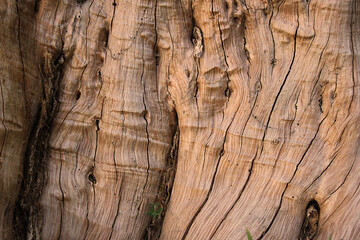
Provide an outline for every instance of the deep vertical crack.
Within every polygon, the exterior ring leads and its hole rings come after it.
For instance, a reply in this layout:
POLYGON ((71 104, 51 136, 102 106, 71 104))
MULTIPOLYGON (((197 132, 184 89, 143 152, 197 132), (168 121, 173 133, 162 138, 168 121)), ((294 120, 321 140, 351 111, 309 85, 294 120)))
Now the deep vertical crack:
POLYGON ((228 71, 229 67, 227 60, 227 58, 224 46, 224 42, 221 28, 220 25, 219 18, 218 16, 217 21, 219 32, 220 38, 222 50, 223 50, 224 60, 226 67, 225 72, 227 79, 225 92, 225 96, 227 97, 226 107, 228 103, 230 98, 231 92, 231 90, 229 86, 230 80, 231 82, 228 71))
POLYGON ((113 237, 112 236, 114 230, 115 224, 119 214, 120 205, 121 201, 121 197, 123 184, 123 180, 121 178, 121 183, 118 194, 118 199, 119 197, 118 201, 116 213, 111 227, 111 232, 109 238, 109 240, 113 237))
POLYGON ((354 99, 355 91, 355 61, 354 42, 354 37, 353 30, 354 22, 356 18, 356 14, 354 14, 354 11, 356 11, 357 7, 356 5, 358 1, 356 0, 353 1, 353 6, 351 11, 350 28, 351 44, 350 44, 352 56, 352 82, 353 80, 352 93, 351 100, 348 109, 348 115, 350 114, 350 110, 354 99))
POLYGON ((89 180, 93 190, 93 203, 95 207, 96 201, 96 193, 95 189, 96 179, 94 175, 93 174, 94 171, 96 166, 96 161, 97 153, 99 142, 100 123, 100 121, 102 118, 104 105, 106 97, 105 96, 102 102, 100 113, 100 117, 99 118, 95 120, 96 130, 95 132, 96 136, 95 144, 95 148, 93 160, 93 165, 91 171, 89 175, 89 180))
POLYGON ((297 34, 299 27, 299 17, 298 8, 297 10, 297 25, 294 36, 294 43, 293 54, 292 59, 290 64, 289 69, 286 74, 284 80, 281 85, 279 90, 276 96, 267 120, 266 125, 262 139, 261 143, 261 147, 260 156, 262 152, 264 147, 264 142, 266 134, 268 129, 272 114, 274 110, 277 103, 279 97, 287 80, 290 73, 295 59, 296 53, 296 44, 297 34))
POLYGON ((41 237, 37 234, 41 232, 41 220, 39 214, 41 208, 39 201, 46 178, 45 174, 49 155, 48 147, 50 139, 50 128, 57 113, 59 104, 57 100, 57 95, 59 83, 61 78, 62 68, 61 63, 56 61, 62 54, 56 55, 45 51, 44 56, 44 62, 40 69, 42 82, 43 92, 40 109, 37 115, 36 120, 30 133, 30 137, 26 147, 26 153, 24 158, 23 171, 23 178, 19 195, 18 196, 15 208, 13 231, 15 239, 24 239, 30 236, 41 237))
POLYGON ((146 104, 146 87, 145 82, 143 78, 145 70, 144 48, 144 46, 143 44, 142 59, 142 71, 141 75, 140 82, 143 86, 143 97, 142 99, 144 107, 144 113, 143 117, 145 122, 145 128, 147 140, 146 148, 147 166, 146 173, 147 171, 146 181, 144 186, 143 191, 144 192, 148 183, 149 171, 150 166, 149 149, 150 140, 149 137, 148 125, 149 125, 147 117, 149 113, 148 112, 146 104))
POLYGON ((112 2, 113 8, 113 14, 111 18, 110 24, 110 28, 112 32, 113 23, 114 17, 115 19, 116 7, 117 5, 116 0, 113 0, 113 4, 112 2))
POLYGON ((115 142, 113 144, 114 148, 113 153, 113 160, 115 172, 116 184, 118 180, 118 173, 116 161, 116 154, 115 156, 116 150, 116 139, 115 142))
POLYGON ((1 121, 4 128, 4 134, 3 141, 1 145, 0 153, 0 157, 1 157, 4 147, 7 137, 7 135, 8 131, 6 126, 5 125, 5 102, 3 92, 2 83, 0 79, 0 86, 2 101, 2 121, 1 121))

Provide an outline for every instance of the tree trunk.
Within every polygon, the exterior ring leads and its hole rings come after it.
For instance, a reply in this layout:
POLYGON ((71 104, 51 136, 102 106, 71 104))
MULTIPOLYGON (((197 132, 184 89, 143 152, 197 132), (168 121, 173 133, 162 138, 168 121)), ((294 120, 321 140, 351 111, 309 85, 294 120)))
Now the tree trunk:
POLYGON ((246 239, 246 228, 255 239, 327 239, 330 235, 335 239, 359 239, 360 171, 360 95, 359 83, 360 67, 360 3, 356 0, 243 1, 239 0, 141 0, 135 1, 73 0, 3 0, 0 4, 2 24, 1 51, 0 198, 0 239, 246 239), (149 205, 161 207, 160 211, 149 210, 149 205))

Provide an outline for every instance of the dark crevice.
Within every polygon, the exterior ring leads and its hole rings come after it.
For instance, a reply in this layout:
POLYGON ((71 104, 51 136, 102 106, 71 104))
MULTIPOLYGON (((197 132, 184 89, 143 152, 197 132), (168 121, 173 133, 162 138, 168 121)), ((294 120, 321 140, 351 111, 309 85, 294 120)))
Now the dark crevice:
POLYGON ((172 146, 169 152, 166 163, 166 167, 163 171, 161 177, 159 192, 155 202, 160 204, 163 210, 160 216, 155 217, 157 218, 152 218, 152 222, 147 226, 146 231, 144 235, 144 239, 160 239, 163 221, 165 216, 168 204, 170 200, 172 188, 173 186, 176 170, 178 152, 180 135, 180 131, 178 125, 173 135, 172 146))
POLYGON ((224 61, 226 66, 225 72, 227 79, 225 92, 225 96, 227 97, 226 107, 227 106, 228 102, 230 98, 231 92, 232 92, 229 86, 230 80, 231 82, 228 71, 229 67, 227 60, 226 52, 225 52, 223 36, 222 31, 220 25, 219 18, 218 16, 217 21, 219 32, 221 44, 222 49, 224 57, 224 61))
POLYGON ((114 148, 113 153, 113 160, 115 172, 115 176, 116 180, 115 180, 117 184, 118 178, 118 173, 116 161, 116 142, 113 143, 114 148))
POLYGON ((109 240, 111 240, 115 225, 117 219, 119 214, 120 205, 121 201, 121 197, 123 184, 123 180, 121 180, 121 183, 118 194, 118 199, 119 197, 118 201, 116 213, 111 227, 111 232, 109 238, 109 240))
POLYGON ((117 3, 116 5, 116 0, 113 0, 113 14, 111 18, 110 24, 110 28, 112 32, 113 25, 113 21, 115 17, 116 9, 117 3))
POLYGON ((155 38, 153 48, 153 52, 156 66, 155 67, 155 84, 157 92, 157 101, 161 102, 160 101, 159 94, 160 90, 159 92, 158 72, 158 67, 160 60, 160 55, 158 47, 158 42, 157 23, 157 10, 158 4, 157 0, 155 0, 154 9, 154 30, 155 38))
POLYGON ((308 204, 306 208, 305 215, 302 227, 300 231, 299 238, 297 239, 302 240, 310 240, 314 238, 318 230, 318 224, 320 216, 320 209, 319 205, 315 200, 311 200, 308 204))
POLYGON ((350 22, 351 20, 350 27, 351 44, 352 62, 352 82, 353 80, 352 93, 351 100, 348 109, 348 115, 350 114, 350 110, 354 99, 355 91, 355 61, 354 42, 354 38, 353 27, 355 23, 356 14, 354 14, 354 11, 356 11, 357 7, 356 5, 358 1, 354 0, 351 12, 351 17, 350 22))
POLYGON ((95 133, 96 137, 95 142, 95 147, 93 161, 93 165, 91 168, 91 172, 88 176, 88 178, 92 187, 93 191, 93 203, 95 207, 96 201, 96 193, 95 189, 96 179, 93 173, 95 169, 96 165, 97 150, 98 150, 100 126, 100 121, 102 118, 104 105, 106 97, 105 96, 102 102, 100 113, 100 117, 95 119, 95 125, 96 129, 95 133))
POLYGON ((59 82, 61 78, 62 68, 61 64, 55 64, 55 61, 62 53, 57 54, 46 52, 44 54, 44 61, 39 70, 40 70, 42 80, 43 92, 40 109, 37 115, 36 120, 30 133, 30 137, 26 149, 23 167, 23 179, 15 208, 14 221, 14 227, 13 231, 14 239, 25 239, 30 236, 34 236, 30 239, 40 238, 37 234, 41 232, 41 210, 39 201, 46 178, 46 169, 49 156, 49 151, 48 146, 51 132, 51 128, 54 118, 58 111, 58 103, 57 98, 59 82))
POLYGON ((2 101, 2 121, 1 121, 4 128, 4 135, 1 146, 0 153, 0 158, 2 155, 4 147, 7 137, 8 130, 6 126, 5 125, 5 101, 3 93, 2 83, 0 79, 0 86, 2 101))
POLYGON ((35 0, 34 5, 34 10, 35 14, 39 11, 39 7, 41 2, 41 0, 35 0))
POLYGON ((251 64, 251 61, 250 54, 246 46, 247 41, 246 38, 245 33, 244 31, 243 41, 244 45, 243 47, 245 54, 246 57, 249 64, 251 64))
MULTIPOLYGON (((225 51, 223 35, 220 24, 219 15, 217 18, 217 24, 219 32, 220 37, 221 45, 222 50, 225 64, 225 72, 227 79, 225 92, 224 93, 227 98, 226 104, 226 108, 229 101, 232 91, 229 86, 230 80, 231 82, 228 71, 229 67, 227 60, 226 51, 225 51)), ((213 18, 215 18, 215 15, 213 5, 214 4, 213 0, 212 1, 212 5, 211 10, 213 18)))
MULTIPOLYGON (((194 51, 193 56, 194 56, 194 60, 196 63, 196 71, 195 82, 194 93, 195 101, 197 109, 198 117, 197 126, 199 126, 199 117, 200 117, 198 101, 198 93, 199 85, 198 80, 200 69, 200 59, 203 54, 204 50, 203 34, 201 29, 197 26, 196 27, 196 22, 194 18, 193 19, 192 17, 194 29, 193 27, 192 37, 191 41, 192 41, 194 47, 194 51)), ((189 78, 190 76, 190 72, 189 72, 188 76, 189 78)), ((192 8, 192 12, 194 11, 192 8)))
POLYGON ((96 184, 97 182, 95 175, 92 173, 91 172, 88 176, 88 180, 93 184, 96 184))
POLYGON ((76 100, 79 100, 81 96, 81 91, 79 91, 81 90, 77 91, 76 98, 76 100))
POLYGON ((63 221, 62 222, 63 217, 63 213, 65 208, 65 203, 64 198, 65 200, 64 193, 61 182, 62 168, 62 156, 60 152, 59 154, 60 162, 59 179, 58 177, 59 188, 61 192, 61 203, 59 204, 60 206, 60 220, 59 233, 58 240, 62 239, 61 238, 62 231, 62 227, 63 221))
POLYGON ((310 142, 296 166, 292 176, 288 182, 287 182, 283 191, 281 195, 279 205, 275 212, 275 213, 270 223, 266 229, 261 235, 258 239, 259 240, 263 238, 267 233, 270 229, 276 218, 279 212, 282 205, 283 198, 286 191, 290 183, 291 183, 297 172, 299 167, 313 143, 317 136, 319 132, 321 126, 324 121, 327 117, 327 114, 321 121, 313 137, 310 142))
POLYGON ((198 90, 199 86, 198 79, 200 68, 200 61, 195 59, 196 63, 196 71, 195 86, 194 93, 195 101, 197 112, 197 129, 199 129, 200 116, 200 112, 198 102, 198 90))
MULTIPOLYGON (((142 66, 142 70, 140 79, 140 83, 143 87, 143 95, 142 102, 143 100, 144 111, 143 118, 145 122, 145 128, 147 141, 146 146, 147 167, 146 172, 147 172, 146 181, 143 188, 143 195, 148 183, 149 172, 150 166, 149 145, 150 144, 149 131, 149 123, 147 118, 149 117, 149 113, 146 104, 146 86, 145 82, 143 78, 145 70, 144 48, 144 45, 143 44, 142 58, 142 62, 143 62, 142 66)), ((140 205, 141 205, 140 203, 139 207, 140 209, 140 205)))

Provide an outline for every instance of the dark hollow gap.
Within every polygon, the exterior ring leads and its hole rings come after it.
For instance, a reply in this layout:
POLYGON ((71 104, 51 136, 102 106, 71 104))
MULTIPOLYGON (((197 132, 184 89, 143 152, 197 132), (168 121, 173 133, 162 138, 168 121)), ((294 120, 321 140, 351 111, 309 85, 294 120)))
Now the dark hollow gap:
POLYGON ((308 204, 306 208, 305 215, 302 227, 300 233, 299 240, 309 240, 314 239, 315 236, 318 230, 318 225, 320 214, 320 207, 316 200, 312 199, 308 204))
POLYGON ((88 175, 88 179, 92 184, 96 184, 97 182, 96 178, 93 173, 91 173, 88 175))
POLYGON ((95 122, 97 129, 98 132, 100 130, 99 125, 99 119, 96 119, 95 122))
POLYGON ((81 96, 81 91, 78 91, 76 95, 76 100, 79 100, 81 96))
POLYGON ((41 239, 38 235, 41 231, 42 226, 40 213, 41 209, 39 201, 44 186, 46 182, 47 163, 49 158, 49 143, 51 131, 50 127, 58 111, 59 103, 57 99, 59 84, 62 78, 62 70, 63 56, 62 53, 51 57, 44 62, 41 68, 43 82, 50 86, 46 88, 44 83, 42 87, 43 91, 43 97, 37 117, 36 121, 33 125, 28 141, 24 158, 23 169, 23 178, 19 195, 15 206, 13 222, 13 239, 31 239, 41 239))
POLYGON ((39 10, 39 8, 41 0, 35 0, 34 7, 34 11, 36 14, 39 10))
POLYGON ((162 209, 161 215, 156 217, 152 219, 151 223, 146 227, 146 231, 144 233, 143 240, 152 239, 159 239, 161 234, 162 226, 165 215, 166 214, 167 206, 170 200, 173 185, 176 172, 178 151, 179 145, 180 134, 180 130, 178 125, 175 132, 174 132, 172 144, 167 161, 167 165, 165 170, 162 173, 158 196, 154 202, 159 204, 162 209))

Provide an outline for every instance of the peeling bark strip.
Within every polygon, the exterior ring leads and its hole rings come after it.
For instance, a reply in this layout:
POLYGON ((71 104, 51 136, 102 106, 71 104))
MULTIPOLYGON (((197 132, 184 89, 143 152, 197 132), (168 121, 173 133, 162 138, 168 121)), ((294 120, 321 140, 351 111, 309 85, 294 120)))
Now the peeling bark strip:
POLYGON ((43 84, 43 94, 40 111, 38 115, 38 119, 31 132, 24 161, 23 180, 19 196, 16 205, 14 219, 14 239, 39 239, 42 231, 42 210, 39 204, 39 200, 42 193, 43 186, 46 184, 47 163, 49 155, 48 147, 52 123, 58 110, 57 94, 61 75, 61 66, 64 62, 63 55, 58 53, 57 57, 50 53, 46 52, 44 56, 44 62, 40 68, 43 84))

